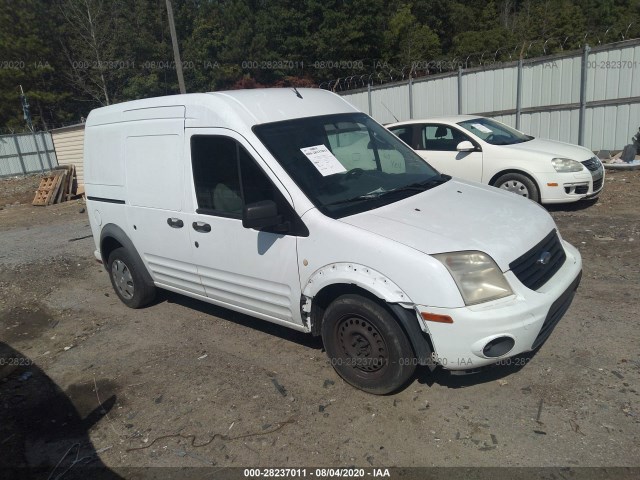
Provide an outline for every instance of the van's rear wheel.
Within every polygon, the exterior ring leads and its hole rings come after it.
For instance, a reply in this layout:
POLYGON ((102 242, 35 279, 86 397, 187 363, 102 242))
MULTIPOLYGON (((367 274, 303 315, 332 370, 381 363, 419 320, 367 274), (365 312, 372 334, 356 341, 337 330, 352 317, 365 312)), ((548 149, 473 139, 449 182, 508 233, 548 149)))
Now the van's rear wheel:
POLYGON ((365 297, 350 294, 339 297, 326 310, 322 325, 322 336, 325 348, 335 370, 346 382, 364 391, 375 394, 386 394, 394 391, 407 382, 414 372, 416 367, 415 356, 410 343, 403 330, 393 316, 379 304, 365 297))
POLYGON ((150 303, 155 298, 155 286, 146 283, 141 273, 144 266, 139 264, 123 246, 114 250, 109 256, 107 265, 112 285, 116 294, 124 304, 132 308, 140 308, 150 303))

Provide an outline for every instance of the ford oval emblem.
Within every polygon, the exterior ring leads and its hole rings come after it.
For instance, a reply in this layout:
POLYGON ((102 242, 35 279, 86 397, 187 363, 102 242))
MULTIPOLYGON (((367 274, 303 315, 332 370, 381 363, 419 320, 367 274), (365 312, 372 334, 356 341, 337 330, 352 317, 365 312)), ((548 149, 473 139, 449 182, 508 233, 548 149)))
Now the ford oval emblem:
POLYGON ((547 265, 549 262, 551 258, 551 253, 547 251, 544 251, 540 256, 537 261, 537 264, 542 265, 547 265))

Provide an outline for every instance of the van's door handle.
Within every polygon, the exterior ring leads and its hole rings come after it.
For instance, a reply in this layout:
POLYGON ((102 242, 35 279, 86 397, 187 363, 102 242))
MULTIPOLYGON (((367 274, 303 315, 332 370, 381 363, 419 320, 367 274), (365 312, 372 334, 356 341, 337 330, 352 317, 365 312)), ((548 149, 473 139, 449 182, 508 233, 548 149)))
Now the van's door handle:
POLYGON ((182 228, 184 225, 183 221, 177 218, 168 218, 167 221, 167 223, 170 227, 175 228, 182 228))
POLYGON ((202 222, 193 222, 192 226, 194 230, 195 230, 199 232, 207 233, 211 231, 211 227, 210 224, 202 222))

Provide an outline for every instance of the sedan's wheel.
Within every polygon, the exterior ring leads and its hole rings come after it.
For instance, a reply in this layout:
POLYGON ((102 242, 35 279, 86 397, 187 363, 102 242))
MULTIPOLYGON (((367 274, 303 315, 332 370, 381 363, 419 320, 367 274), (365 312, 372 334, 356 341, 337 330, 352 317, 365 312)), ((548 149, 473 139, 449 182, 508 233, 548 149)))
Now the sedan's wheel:
POLYGON ((146 282, 142 274, 144 266, 139 264, 134 257, 125 248, 121 247, 114 250, 109 256, 107 266, 114 291, 123 303, 132 308, 140 308, 150 303, 155 296, 155 286, 146 282))
POLYGON ((539 193, 536 184, 528 177, 522 174, 514 173, 510 173, 501 176, 494 182, 494 186, 511 192, 530 199, 539 203, 539 193))
POLYGON ((346 381, 352 385, 369 393, 380 394, 390 393, 406 383, 415 370, 416 364, 412 348, 403 330, 393 316, 380 305, 369 299, 356 295, 344 295, 333 302, 326 310, 322 326, 322 336, 326 351, 336 372, 346 381))

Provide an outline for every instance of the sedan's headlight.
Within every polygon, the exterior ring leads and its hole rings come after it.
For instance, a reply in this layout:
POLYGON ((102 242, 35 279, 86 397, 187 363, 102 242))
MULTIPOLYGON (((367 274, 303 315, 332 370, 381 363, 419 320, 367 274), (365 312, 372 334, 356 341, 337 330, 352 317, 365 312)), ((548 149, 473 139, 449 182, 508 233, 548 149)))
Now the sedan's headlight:
POLYGON ((566 158, 553 158, 551 162, 556 171, 560 173, 575 172, 579 172, 583 170, 583 165, 578 161, 566 158))
POLYGON ((448 269, 458 287, 466 305, 472 305, 512 295, 513 293, 503 274, 491 257, 483 252, 475 251, 455 252, 432 255, 448 269))

